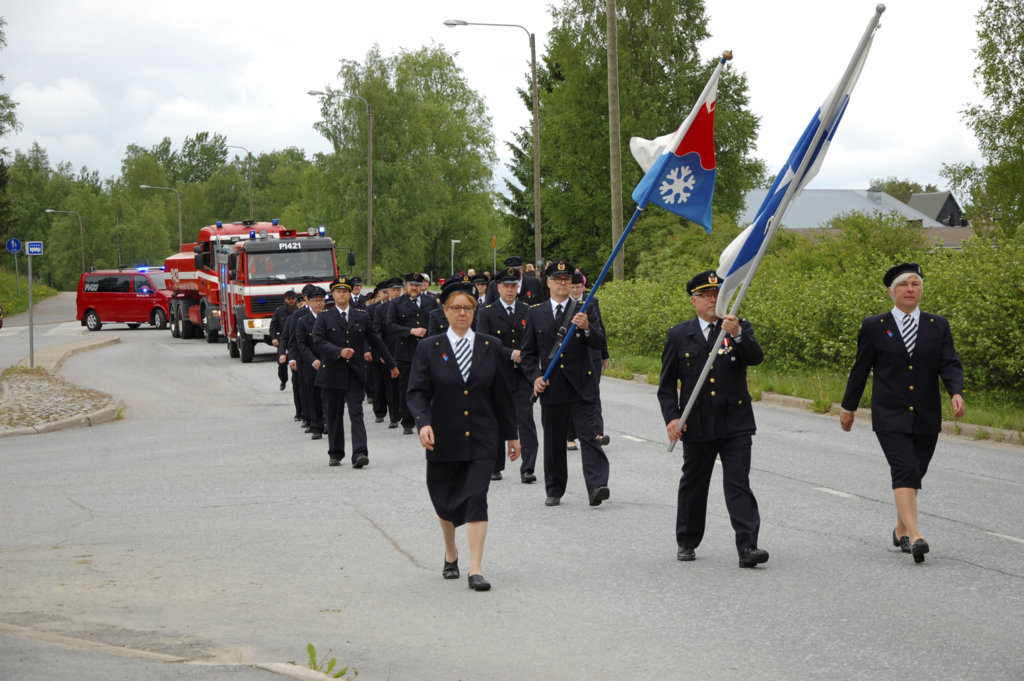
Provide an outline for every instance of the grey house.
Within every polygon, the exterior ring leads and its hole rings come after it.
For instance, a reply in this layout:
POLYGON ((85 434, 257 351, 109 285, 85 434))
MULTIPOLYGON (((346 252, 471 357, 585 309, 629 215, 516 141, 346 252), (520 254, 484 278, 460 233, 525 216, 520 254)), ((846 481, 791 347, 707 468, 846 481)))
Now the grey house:
POLYGON ((948 227, 959 227, 968 225, 963 218, 963 212, 950 191, 913 194, 909 200, 908 205, 926 215, 948 227))

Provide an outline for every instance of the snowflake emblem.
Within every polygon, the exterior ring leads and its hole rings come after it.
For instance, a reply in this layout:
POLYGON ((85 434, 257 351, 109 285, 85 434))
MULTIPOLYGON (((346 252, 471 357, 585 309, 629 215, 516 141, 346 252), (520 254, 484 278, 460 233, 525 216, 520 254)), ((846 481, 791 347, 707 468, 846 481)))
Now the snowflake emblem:
POLYGON ((688 200, 695 184, 695 179, 688 166, 681 166, 670 171, 667 175, 667 179, 661 183, 659 190, 662 196, 663 201, 667 204, 684 203, 688 200))

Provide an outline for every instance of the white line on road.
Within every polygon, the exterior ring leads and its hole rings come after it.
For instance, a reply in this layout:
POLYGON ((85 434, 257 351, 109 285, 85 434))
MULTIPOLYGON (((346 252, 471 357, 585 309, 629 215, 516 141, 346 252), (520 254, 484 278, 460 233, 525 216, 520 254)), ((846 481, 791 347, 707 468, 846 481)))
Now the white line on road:
POLYGON ((846 498, 856 498, 855 495, 829 488, 818 487, 813 488, 818 491, 846 498))
POLYGON ((1024 543, 1024 538, 1021 538, 994 532, 988 531, 986 533, 992 536, 1020 543, 1024 543))
POLYGON ((622 435, 623 439, 632 440, 630 441, 639 442, 646 442, 647 440, 629 435, 622 435))

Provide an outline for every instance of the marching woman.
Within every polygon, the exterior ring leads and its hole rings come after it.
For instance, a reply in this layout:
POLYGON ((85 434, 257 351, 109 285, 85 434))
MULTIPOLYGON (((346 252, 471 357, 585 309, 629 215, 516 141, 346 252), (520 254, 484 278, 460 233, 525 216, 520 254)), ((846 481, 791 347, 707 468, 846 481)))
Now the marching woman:
POLYGON ((471 326, 477 305, 475 286, 467 275, 453 275, 445 281, 440 297, 448 324, 447 332, 426 339, 417 345, 410 370, 407 404, 418 428, 420 441, 426 450, 426 478, 429 495, 440 522, 445 546, 445 556, 442 574, 445 579, 455 579, 460 576, 454 528, 466 524, 470 552, 469 589, 486 592, 491 586, 480 573, 487 526, 487 494, 494 465, 494 452, 501 441, 507 441, 508 458, 515 462, 520 452, 514 407, 501 344, 497 338, 472 331, 471 326))

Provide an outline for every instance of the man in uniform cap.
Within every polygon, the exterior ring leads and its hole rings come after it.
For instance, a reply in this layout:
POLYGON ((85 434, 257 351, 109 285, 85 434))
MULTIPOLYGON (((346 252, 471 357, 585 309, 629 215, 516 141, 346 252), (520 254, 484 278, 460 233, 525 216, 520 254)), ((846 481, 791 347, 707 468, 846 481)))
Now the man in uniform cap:
POLYGON ((294 334, 296 350, 295 359, 301 380, 303 412, 308 420, 307 432, 311 432, 311 438, 315 440, 321 439, 324 428, 321 389, 315 382, 316 375, 321 366, 321 362, 314 346, 312 332, 317 318, 324 310, 326 293, 322 288, 314 286, 306 293, 309 313, 299 316, 296 321, 294 334))
POLYGON ((582 465, 590 506, 598 506, 611 495, 608 487, 609 465, 607 457, 597 439, 596 409, 598 386, 590 354, 590 348, 601 348, 604 341, 604 332, 593 308, 579 314, 577 304, 570 299, 571 274, 575 269, 568 261, 560 260, 551 264, 546 271, 551 296, 549 302, 532 306, 527 313, 527 327, 521 355, 523 370, 540 396, 544 443, 544 474, 547 506, 557 506, 565 492, 568 478, 566 448, 568 423, 572 422, 580 439, 582 465), (572 323, 577 325, 547 382, 543 376, 556 350, 572 323))
POLYGON ((352 292, 350 301, 350 305, 358 309, 366 309, 367 302, 367 298, 362 292, 362 279, 358 276, 353 276, 349 278, 352 288, 352 292))
POLYGON ((387 327, 394 340, 395 354, 399 369, 398 384, 398 407, 404 434, 413 434, 414 419, 406 404, 406 395, 409 378, 409 373, 417 342, 428 334, 428 319, 430 312, 439 305, 434 299, 421 296, 422 275, 418 273, 410 273, 405 275, 406 292, 388 306, 387 315, 387 327))
POLYGON ((280 354, 281 338, 287 318, 297 310, 297 293, 293 290, 288 290, 283 297, 283 304, 275 309, 270 325, 269 333, 272 345, 278 349, 278 375, 281 391, 286 389, 288 375, 288 368, 284 356, 280 354))
POLYGON ((923 292, 923 271, 917 263, 901 263, 889 269, 882 278, 894 305, 890 312, 864 318, 858 333, 856 355, 842 402, 841 427, 845 432, 851 430, 869 372, 873 378, 871 401, 871 424, 889 465, 897 518, 891 541, 905 553, 912 553, 915 562, 923 562, 930 549, 919 530, 917 497, 933 454, 941 427, 941 399, 938 384, 941 379, 950 398, 953 418, 960 418, 965 411, 963 366, 955 349, 948 321, 943 317, 919 310, 919 302, 923 292))
MULTIPOLYGON (((494 336, 501 340, 509 374, 509 383, 512 393, 521 445, 521 482, 528 484, 536 481, 535 468, 538 449, 538 437, 534 419, 532 402, 533 384, 523 371, 521 354, 526 331, 528 306, 516 298, 519 276, 515 268, 507 267, 495 276, 500 299, 478 310, 477 331, 494 336)), ((505 451, 500 447, 495 453, 495 469, 491 480, 499 480, 505 465, 505 451)))
POLYGON ((487 291, 489 284, 489 279, 487 275, 482 273, 472 275, 471 280, 476 289, 476 298, 479 307, 485 304, 487 291))
MULTIPOLYGON (((523 263, 522 258, 518 256, 510 256, 504 260, 505 268, 513 268, 517 274, 517 298, 528 305, 532 305, 542 302, 546 299, 543 286, 539 279, 531 277, 523 277, 522 273, 523 263)), ((492 279, 487 289, 485 303, 490 304, 499 299, 496 281, 492 279)))
POLYGON ((322 363, 314 381, 324 394, 329 445, 329 466, 338 466, 345 457, 344 413, 347 405, 351 430, 353 468, 362 468, 369 463, 367 440, 362 405, 366 375, 366 363, 373 360, 368 348, 372 346, 379 356, 383 358, 393 377, 397 376, 398 370, 393 358, 379 335, 372 329, 366 311, 351 306, 352 281, 343 275, 330 284, 335 307, 317 316, 312 333, 315 349, 322 363))
POLYGON ((708 490, 716 459, 720 457, 726 505, 734 531, 740 567, 751 568, 768 560, 770 554, 757 546, 760 519, 756 500, 749 486, 752 435, 757 432, 747 384, 746 367, 761 364, 763 352, 754 335, 751 323, 730 314, 719 320, 715 312, 720 283, 715 271, 709 270, 692 277, 686 286, 697 315, 669 329, 663 352, 658 397, 670 441, 683 440, 682 474, 678 490, 676 532, 678 561, 692 561, 704 535, 708 490), (685 424, 680 424, 680 418, 709 355, 714 355, 714 363, 685 424), (727 332, 722 341, 716 344, 720 329, 727 332))
MULTIPOLYGON (((599 322, 606 331, 606 340, 600 349, 592 348, 590 352, 591 358, 594 364, 594 370, 599 385, 603 371, 606 366, 609 358, 607 343, 607 330, 603 322, 598 298, 595 296, 591 301, 589 307, 594 309, 599 322)), ((577 270, 571 275, 570 295, 581 307, 585 299, 585 278, 581 271, 577 270)), ((606 435, 601 402, 599 396, 597 401, 596 412, 598 439, 601 446, 607 446, 610 442, 610 437, 606 435)), ((567 449, 576 451, 576 434, 570 423, 568 436, 567 449)))

